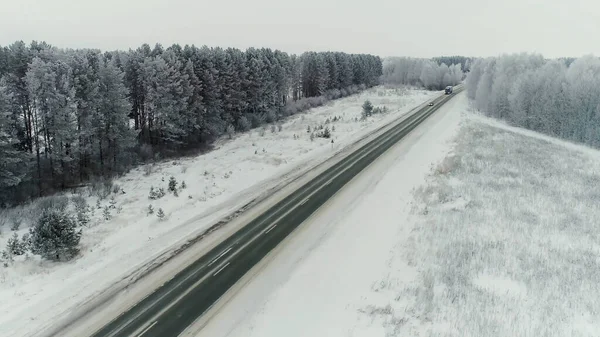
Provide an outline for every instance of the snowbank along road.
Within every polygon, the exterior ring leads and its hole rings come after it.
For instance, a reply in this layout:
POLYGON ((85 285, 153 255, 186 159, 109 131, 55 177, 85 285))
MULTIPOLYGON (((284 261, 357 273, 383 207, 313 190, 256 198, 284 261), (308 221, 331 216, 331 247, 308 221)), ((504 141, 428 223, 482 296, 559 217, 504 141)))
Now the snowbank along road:
POLYGON ((436 98, 433 102, 433 106, 427 106, 404 118, 389 130, 341 160, 330 168, 285 198, 186 268, 134 306, 94 333, 93 337, 135 336, 155 337, 177 336, 212 307, 223 294, 289 234, 355 176, 383 153, 406 135, 455 95, 462 91, 462 87, 457 87, 453 94, 436 98))

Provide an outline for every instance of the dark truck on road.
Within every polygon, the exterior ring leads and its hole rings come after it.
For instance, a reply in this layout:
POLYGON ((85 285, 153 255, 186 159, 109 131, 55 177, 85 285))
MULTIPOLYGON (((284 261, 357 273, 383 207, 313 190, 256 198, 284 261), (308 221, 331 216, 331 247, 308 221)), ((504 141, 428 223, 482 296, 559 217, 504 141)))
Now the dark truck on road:
POLYGON ((445 94, 447 95, 452 94, 453 87, 451 86, 447 86, 445 89, 445 94))

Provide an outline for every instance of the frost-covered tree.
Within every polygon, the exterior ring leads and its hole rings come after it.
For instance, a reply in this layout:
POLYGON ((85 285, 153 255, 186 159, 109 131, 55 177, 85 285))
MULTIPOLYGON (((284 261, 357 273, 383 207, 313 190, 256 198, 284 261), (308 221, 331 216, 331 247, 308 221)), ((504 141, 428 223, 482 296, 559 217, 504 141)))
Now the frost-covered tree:
POLYGON ((55 261, 70 260, 78 254, 80 248, 78 248, 82 232, 77 229, 76 221, 63 211, 50 209, 45 211, 35 225, 30 231, 31 248, 33 253, 40 255, 44 258, 55 261))
POLYGON ((119 173, 123 168, 129 164, 130 150, 135 144, 134 134, 129 125, 129 121, 128 114, 131 109, 131 105, 127 99, 127 90, 124 85, 123 81, 124 73, 119 70, 114 61, 104 61, 100 63, 99 72, 99 85, 98 94, 100 98, 98 103, 98 107, 96 113, 97 141, 97 151, 100 163, 100 172, 119 173))
POLYGON ((403 57, 392 57, 384 59, 383 70, 383 82, 390 84, 421 86, 431 90, 439 90, 448 85, 456 85, 462 81, 463 73, 461 63, 448 65, 443 62, 439 64, 431 60, 403 57))
POLYGON ((145 44, 136 49, 127 51, 111 51, 58 49, 42 42, 17 42, 7 47, 0 47, 0 73, 3 99, 0 146, 5 162, 18 163, 18 173, 7 165, 1 167, 3 180, 0 184, 0 202, 19 201, 78 185, 95 176, 112 176, 124 172, 139 160, 147 160, 158 154, 177 155, 182 151, 207 146, 233 126, 237 131, 276 122, 282 117, 324 104, 328 100, 348 95, 377 84, 382 73, 381 58, 372 55, 335 52, 308 52, 301 55, 292 55, 267 48, 250 48, 246 50, 173 45, 167 48, 145 44))
POLYGON ((6 202, 13 195, 14 191, 27 177, 29 161, 28 153, 23 151, 19 151, 19 140, 16 135, 17 131, 14 126, 10 121, 11 114, 10 109, 10 96, 4 84, 0 80, 0 202, 6 202))
POLYGON ((482 60, 476 60, 471 67, 471 71, 467 79, 468 92, 469 98, 474 99, 476 108, 491 116, 505 119, 516 125, 595 146, 600 146, 600 60, 593 56, 581 57, 570 63, 559 60, 546 60, 541 55, 515 54, 482 60))
POLYGON ((38 159, 38 172, 40 180, 46 179, 51 184, 59 183, 64 188, 71 171, 71 166, 75 158, 73 149, 77 139, 74 95, 75 91, 72 85, 71 68, 56 55, 52 53, 47 61, 37 57, 33 60, 26 75, 28 88, 34 112, 35 146, 38 159))

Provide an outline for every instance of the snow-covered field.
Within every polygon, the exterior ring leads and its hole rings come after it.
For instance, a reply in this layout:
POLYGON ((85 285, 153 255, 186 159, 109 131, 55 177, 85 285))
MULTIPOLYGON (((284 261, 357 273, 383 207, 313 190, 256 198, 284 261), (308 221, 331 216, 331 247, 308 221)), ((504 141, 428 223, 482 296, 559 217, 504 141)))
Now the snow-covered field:
MULTIPOLYGON (((388 123, 439 93, 416 90, 375 88, 358 95, 332 102, 328 105, 287 119, 282 125, 253 130, 218 142, 215 150, 204 155, 141 167, 114 181, 114 185, 83 189, 75 195, 69 195, 69 209, 80 195, 84 198, 92 210, 91 221, 83 230, 80 257, 68 263, 52 263, 33 257, 19 257, 0 269, 0 336, 24 336, 43 330, 52 322, 70 312, 73 308, 174 247, 187 237, 201 232, 221 218, 251 200, 290 172, 298 172, 309 168, 357 139, 388 123), (185 180, 186 189, 180 189, 179 197, 169 193, 157 200, 149 200, 150 187, 167 189, 170 176, 175 177, 179 186, 185 180), (367 98, 376 106, 385 106, 390 112, 361 120, 361 105, 367 98), (333 141, 317 137, 311 140, 310 134, 321 125, 331 128, 333 141), (156 216, 161 208, 166 217, 162 221, 156 216), (109 220, 105 219, 104 210, 108 206, 109 220), (107 197, 98 197, 105 188, 107 197), (149 204, 155 211, 148 215, 149 204)), ((23 235, 39 213, 40 204, 56 204, 58 199, 52 198, 24 207, 0 212, 0 250, 4 250, 7 241, 13 234, 10 228, 17 218, 22 221, 16 233, 23 235)))
POLYGON ((596 186, 600 181, 600 152, 506 125, 471 113, 465 95, 461 94, 438 112, 422 129, 385 155, 332 200, 325 211, 320 211, 271 256, 247 282, 200 331, 191 331, 190 335, 213 337, 346 336, 599 336, 600 326, 600 199, 596 186))

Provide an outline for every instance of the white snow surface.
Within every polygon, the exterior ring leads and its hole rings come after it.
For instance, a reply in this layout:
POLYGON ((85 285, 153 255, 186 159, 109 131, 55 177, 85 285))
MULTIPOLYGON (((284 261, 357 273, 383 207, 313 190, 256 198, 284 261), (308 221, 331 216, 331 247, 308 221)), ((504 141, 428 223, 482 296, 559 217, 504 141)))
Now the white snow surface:
MULTIPOLYGON (((103 208, 110 205, 110 197, 100 199, 97 195, 99 189, 84 188, 76 194, 83 196, 94 211, 90 224, 83 228, 80 256, 69 263, 54 263, 40 260, 37 256, 19 256, 5 268, 0 266, 0 336, 30 336, 41 332, 53 323, 128 274, 149 263, 191 235, 203 230, 265 190, 265 186, 272 186, 287 173, 307 169, 359 138, 392 121, 416 106, 440 94, 436 92, 378 87, 289 118, 282 125, 282 130, 258 129, 219 141, 213 151, 196 157, 168 161, 139 168, 114 181, 125 193, 111 193, 115 202, 110 221, 103 218, 103 208), (158 200, 148 200, 150 187, 167 189, 170 175, 187 184, 177 197, 170 193, 158 200), (385 106, 390 110, 387 114, 370 116, 365 122, 360 120, 361 105, 367 98, 376 106, 385 106), (332 132, 334 143, 327 139, 316 138, 311 142, 307 128, 313 130, 320 125, 336 128, 332 132), (155 216, 159 209, 163 209, 166 217, 162 222, 155 216), (147 210, 150 203, 156 212, 148 216, 147 210), (95 207, 99 199, 101 209, 95 207), (331 122, 335 116, 341 120, 331 122)), ((16 218, 23 222, 16 232, 21 236, 26 233, 39 212, 40 200, 31 205, 3 211, 0 215, 0 250, 4 250, 7 241, 13 234, 9 229, 16 218)))
POLYGON ((411 229, 409 218, 413 198, 412 191, 424 183, 432 164, 442 160, 450 150, 461 121, 461 115, 467 108, 465 94, 460 94, 441 108, 420 126, 361 173, 289 237, 261 263, 253 277, 228 300, 205 325, 200 320, 187 334, 206 337, 351 336, 385 336, 385 327, 379 324, 370 324, 372 312, 391 310, 387 305, 394 300, 384 290, 401 283, 411 282, 416 276, 418 270, 409 266, 395 255, 399 246, 405 241, 411 229))

